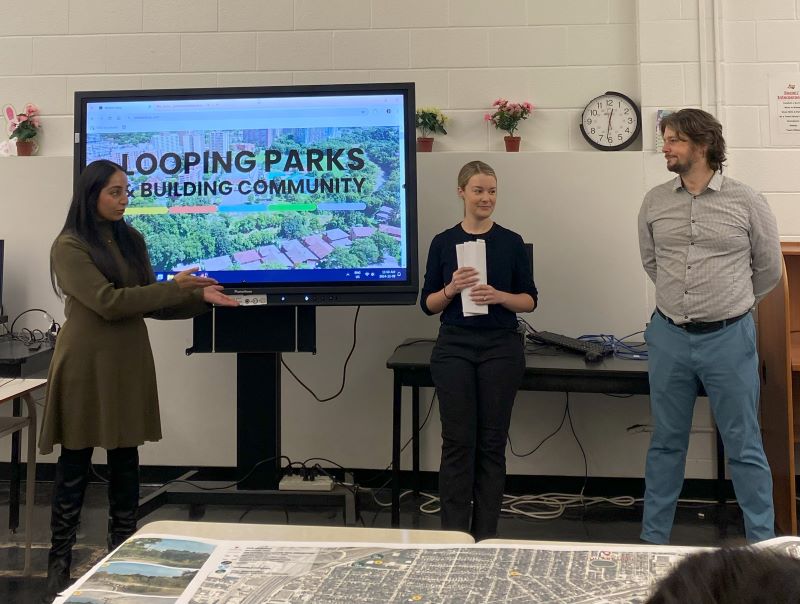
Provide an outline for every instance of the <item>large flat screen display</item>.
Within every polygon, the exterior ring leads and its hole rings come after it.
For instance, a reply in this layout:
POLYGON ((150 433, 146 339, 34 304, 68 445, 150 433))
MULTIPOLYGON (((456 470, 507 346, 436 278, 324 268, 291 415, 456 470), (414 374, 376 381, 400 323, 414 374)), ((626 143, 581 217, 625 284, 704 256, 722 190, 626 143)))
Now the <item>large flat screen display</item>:
POLYGON ((129 205, 125 218, 144 235, 157 280, 167 280, 180 270, 195 266, 224 285, 228 293, 245 295, 270 304, 414 304, 418 286, 413 83, 360 85, 77 92, 75 104, 75 175, 94 159, 111 159, 122 166, 129 178, 129 205))

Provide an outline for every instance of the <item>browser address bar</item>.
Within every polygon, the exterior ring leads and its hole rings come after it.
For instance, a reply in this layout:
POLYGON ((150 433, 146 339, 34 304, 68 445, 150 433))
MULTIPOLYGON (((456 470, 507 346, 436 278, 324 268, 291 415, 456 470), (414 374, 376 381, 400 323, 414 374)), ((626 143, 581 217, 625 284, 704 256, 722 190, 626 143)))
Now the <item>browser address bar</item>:
POLYGON ((369 114, 369 110, 365 108, 284 108, 278 109, 256 108, 233 108, 213 110, 205 109, 201 110, 184 108, 165 110, 160 107, 157 111, 145 112, 134 116, 134 119, 174 119, 176 112, 188 119, 219 119, 221 115, 227 114, 232 117, 240 117, 245 113, 253 117, 275 118, 290 117, 326 117, 349 116, 364 116, 369 114))

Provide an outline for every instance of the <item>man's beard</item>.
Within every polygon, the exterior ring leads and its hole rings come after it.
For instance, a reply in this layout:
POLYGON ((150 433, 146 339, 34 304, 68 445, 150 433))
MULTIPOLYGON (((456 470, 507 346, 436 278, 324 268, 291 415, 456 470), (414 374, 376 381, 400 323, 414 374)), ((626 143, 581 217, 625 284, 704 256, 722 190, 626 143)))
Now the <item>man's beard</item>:
POLYGON ((691 169, 692 165, 692 161, 687 161, 686 163, 682 163, 676 160, 674 163, 670 164, 668 160, 667 165, 667 170, 680 175, 687 173, 691 169))

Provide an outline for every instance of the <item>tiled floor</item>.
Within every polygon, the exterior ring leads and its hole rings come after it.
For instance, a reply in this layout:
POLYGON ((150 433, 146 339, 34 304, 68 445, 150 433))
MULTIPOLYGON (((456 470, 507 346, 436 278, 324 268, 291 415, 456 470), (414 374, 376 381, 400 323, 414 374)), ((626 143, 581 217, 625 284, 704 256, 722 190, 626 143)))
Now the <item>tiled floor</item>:
MULTIPOLYGON (((502 517, 499 537, 526 539, 623 543, 638 543, 641 506, 618 508, 604 504, 569 511, 559 518, 550 520, 535 520, 509 516, 502 517)), ((37 602, 43 592, 49 536, 49 508, 51 483, 37 484, 34 529, 33 577, 22 577, 24 525, 14 534, 9 534, 7 529, 0 530, 0 603, 25 604, 37 602)), ((679 508, 673 533, 673 544, 711 546, 743 542, 743 529, 740 512, 735 505, 724 506, 691 504, 679 508)), ((206 506, 202 521, 326 525, 342 525, 343 519, 340 508, 297 509, 206 506)), ((92 484, 88 489, 75 557, 73 576, 77 577, 105 553, 106 515, 106 493, 104 484, 92 484)), ((401 526, 405 528, 439 528, 439 516, 421 513, 412 498, 405 497, 402 504, 401 526)), ((360 499, 361 517, 359 525, 382 527, 390 527, 390 511, 374 503, 370 497, 362 495, 360 499)), ((157 520, 189 520, 188 506, 168 505, 158 509, 144 519, 140 525, 157 520)), ((0 483, 0 527, 8 526, 8 483, 0 483)), ((381 498, 388 501, 389 492, 383 492, 381 498)))

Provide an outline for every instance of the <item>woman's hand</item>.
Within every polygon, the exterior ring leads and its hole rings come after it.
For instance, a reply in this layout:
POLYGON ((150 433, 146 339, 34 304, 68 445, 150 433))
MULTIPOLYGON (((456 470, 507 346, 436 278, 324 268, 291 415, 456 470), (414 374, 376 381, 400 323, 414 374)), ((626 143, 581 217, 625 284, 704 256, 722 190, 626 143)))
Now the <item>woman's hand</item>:
POLYGON ((444 287, 447 291, 446 296, 451 299, 464 290, 474 285, 478 282, 478 273, 477 269, 470 267, 463 267, 456 270, 453 274, 451 282, 444 287))
POLYGON ((487 284, 481 284, 473 287, 469 294, 472 301, 479 305, 502 304, 505 302, 507 295, 506 293, 496 289, 492 286, 487 284))
POLYGON ((225 306, 234 307, 239 305, 238 301, 222 293, 223 286, 217 285, 213 285, 203 288, 203 298, 205 302, 219 306, 225 306))
POLYGON ((219 282, 213 278, 194 275, 193 273, 200 268, 196 266, 182 271, 175 275, 174 280, 181 289, 194 289, 205 288, 211 285, 215 285, 219 282))

